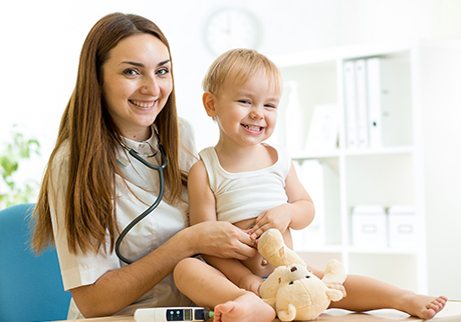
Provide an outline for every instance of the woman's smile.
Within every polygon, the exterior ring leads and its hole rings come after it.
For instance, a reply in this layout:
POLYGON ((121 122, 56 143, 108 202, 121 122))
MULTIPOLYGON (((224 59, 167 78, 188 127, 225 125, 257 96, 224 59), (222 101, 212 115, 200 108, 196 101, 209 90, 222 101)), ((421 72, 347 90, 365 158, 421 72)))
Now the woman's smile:
POLYGON ((130 99, 129 102, 131 104, 138 108, 145 109, 152 108, 155 106, 156 100, 145 101, 137 100, 130 99))

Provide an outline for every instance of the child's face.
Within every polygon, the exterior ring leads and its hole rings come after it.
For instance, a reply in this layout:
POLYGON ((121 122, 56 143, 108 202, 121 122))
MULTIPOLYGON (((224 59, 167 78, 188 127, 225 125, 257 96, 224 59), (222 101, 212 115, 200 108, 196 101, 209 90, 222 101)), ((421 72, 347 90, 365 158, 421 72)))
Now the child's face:
POLYGON ((258 72, 250 77, 247 82, 241 85, 236 85, 234 81, 229 78, 224 83, 219 93, 215 98, 215 118, 219 125, 220 129, 220 140, 243 146, 257 144, 269 138, 275 129, 280 93, 268 77, 262 72, 258 72))

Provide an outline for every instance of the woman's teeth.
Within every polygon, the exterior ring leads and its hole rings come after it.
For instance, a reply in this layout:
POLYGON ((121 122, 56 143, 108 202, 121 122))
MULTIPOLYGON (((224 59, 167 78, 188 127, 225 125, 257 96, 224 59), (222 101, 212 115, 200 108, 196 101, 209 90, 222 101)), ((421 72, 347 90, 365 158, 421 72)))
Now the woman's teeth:
POLYGON ((136 106, 142 108, 149 108, 153 106, 154 102, 151 101, 149 102, 138 101, 130 100, 131 103, 136 106))

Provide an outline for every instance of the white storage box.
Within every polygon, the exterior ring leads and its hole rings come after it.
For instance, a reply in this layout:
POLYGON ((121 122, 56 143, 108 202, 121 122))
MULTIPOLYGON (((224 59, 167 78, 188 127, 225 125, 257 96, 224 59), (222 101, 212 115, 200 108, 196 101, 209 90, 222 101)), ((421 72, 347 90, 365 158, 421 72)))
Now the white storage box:
POLYGON ((352 244, 357 247, 373 248, 380 247, 387 247, 387 221, 385 209, 383 206, 363 206, 355 206, 352 211, 352 244))
POLYGON ((395 248, 411 248, 416 246, 416 238, 417 240, 416 231, 416 216, 414 208, 415 207, 403 205, 399 205, 390 207, 388 211, 389 219, 389 246, 395 248))

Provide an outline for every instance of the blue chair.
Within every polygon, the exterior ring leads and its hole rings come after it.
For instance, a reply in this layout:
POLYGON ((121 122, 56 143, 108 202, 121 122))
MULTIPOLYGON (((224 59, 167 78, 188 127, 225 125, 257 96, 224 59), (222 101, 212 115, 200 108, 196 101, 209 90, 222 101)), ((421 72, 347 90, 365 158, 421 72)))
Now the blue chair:
POLYGON ((56 252, 54 248, 50 247, 38 256, 34 254, 29 245, 31 233, 29 221, 34 204, 20 204, 0 211, 0 321, 19 322, 62 320, 66 319, 71 296, 69 292, 64 291, 56 252))

